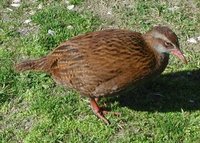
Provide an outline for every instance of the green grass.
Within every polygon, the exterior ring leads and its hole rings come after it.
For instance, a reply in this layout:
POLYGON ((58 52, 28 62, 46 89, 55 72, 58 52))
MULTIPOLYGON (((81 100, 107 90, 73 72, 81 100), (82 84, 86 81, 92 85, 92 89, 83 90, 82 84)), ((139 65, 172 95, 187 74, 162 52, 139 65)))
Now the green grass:
POLYGON ((127 1, 127 3, 110 1, 105 0, 97 3, 97 0, 70 0, 70 4, 75 4, 75 10, 71 11, 67 9, 68 4, 63 1, 47 1, 23 2, 19 8, 12 8, 9 1, 4 0, 0 2, 0 63, 0 141, 4 143, 17 142, 115 142, 122 142, 126 143, 131 142, 184 142, 188 143, 195 142, 200 142, 200 58, 200 41, 196 44, 191 44, 187 42, 187 38, 200 36, 200 2, 196 0, 190 2, 184 1, 174 1, 170 3, 166 1, 127 1), (79 34, 97 30, 102 28, 115 27, 130 29, 143 32, 149 29, 156 24, 164 24, 170 26, 178 35, 180 39, 181 47, 189 61, 189 65, 184 65, 174 57, 171 58, 170 63, 162 76, 143 86, 125 95, 104 100, 110 108, 114 111, 123 113, 119 117, 108 115, 111 125, 107 126, 95 117, 90 108, 86 98, 82 98, 75 92, 67 89, 55 84, 48 74, 34 72, 16 73, 13 68, 14 63, 26 59, 38 58, 48 53, 62 42, 69 38, 79 34), (180 8, 172 12, 169 8, 176 6, 180 8), (112 15, 106 15, 107 9, 112 10, 112 15), (31 19, 30 24, 23 23, 27 19, 31 19), (38 5, 42 3, 43 5, 42 9, 38 9, 38 5), (49 29, 53 31, 53 34, 48 34, 49 29), (6 8, 10 7, 13 11, 6 8))

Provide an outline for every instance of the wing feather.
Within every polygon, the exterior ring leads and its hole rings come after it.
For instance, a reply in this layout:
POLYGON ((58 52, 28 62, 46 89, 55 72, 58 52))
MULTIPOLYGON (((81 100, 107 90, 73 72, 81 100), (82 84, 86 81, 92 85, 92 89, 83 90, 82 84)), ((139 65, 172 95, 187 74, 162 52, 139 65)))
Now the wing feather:
POLYGON ((137 82, 142 78, 149 75, 153 68, 155 68, 156 63, 156 59, 155 54, 152 49, 148 47, 140 33, 133 32, 125 30, 105 30, 103 31, 95 32, 75 37, 67 41, 63 44, 57 47, 52 53, 47 56, 58 60, 54 61, 51 72, 55 80, 69 87, 78 90, 82 94, 90 96, 104 96, 101 94, 109 94, 127 86, 131 83, 137 82), (117 87, 114 85, 118 85, 117 87))

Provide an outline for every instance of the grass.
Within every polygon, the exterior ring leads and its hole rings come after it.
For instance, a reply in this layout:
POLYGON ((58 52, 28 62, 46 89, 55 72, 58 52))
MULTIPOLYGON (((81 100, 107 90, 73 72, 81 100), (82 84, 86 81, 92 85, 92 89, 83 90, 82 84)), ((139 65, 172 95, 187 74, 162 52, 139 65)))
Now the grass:
POLYGON ((0 23, 0 138, 2 143, 13 142, 81 142, 149 142, 200 142, 200 82, 200 52, 199 50, 200 42, 193 44, 187 42, 187 38, 200 36, 200 3, 198 0, 186 1, 136 1, 131 0, 125 2, 110 0, 112 1, 103 0, 99 2, 90 0, 85 1, 81 0, 71 0, 70 3, 75 5, 75 10, 67 10, 68 4, 64 1, 39 1, 21 2, 20 7, 14 8, 10 6, 10 1, 3 0, 0 3, 1 18, 0 23), (189 61, 189 65, 182 65, 176 58, 172 57, 168 66, 163 75, 142 87, 136 89, 125 95, 104 100, 112 110, 123 113, 119 118, 112 115, 107 116, 112 123, 110 126, 106 126, 94 116, 88 104, 87 99, 81 97, 75 92, 67 89, 55 84, 48 74, 34 72, 16 73, 13 68, 13 64, 20 60, 41 57, 49 52, 64 40, 79 34, 111 27, 125 28, 143 32, 147 30, 155 24, 162 24, 170 26, 177 34, 180 39, 181 47, 189 61), (23 23, 27 19, 31 19, 30 23, 23 23), (38 4, 42 4, 42 9, 38 9, 38 4), (175 6, 179 7, 173 11, 169 8, 174 8, 175 6))

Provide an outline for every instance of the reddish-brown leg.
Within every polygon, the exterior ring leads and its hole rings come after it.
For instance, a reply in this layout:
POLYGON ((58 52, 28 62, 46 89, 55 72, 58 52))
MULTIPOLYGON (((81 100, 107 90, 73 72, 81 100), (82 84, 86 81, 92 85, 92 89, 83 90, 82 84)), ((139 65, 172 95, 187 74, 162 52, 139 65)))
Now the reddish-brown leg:
POLYGON ((99 98, 94 98, 96 103, 101 99, 99 98))
MULTIPOLYGON (((99 107, 101 111, 104 115, 109 113, 113 114, 117 116, 121 115, 121 113, 117 112, 111 112, 104 109, 104 107, 105 109, 107 105, 105 104, 107 103, 102 103, 104 104, 103 107, 99 107)), ((96 102, 96 105, 100 100, 100 98, 94 98, 96 102)))
POLYGON ((90 98, 90 104, 92 109, 95 114, 96 116, 97 114, 97 117, 103 120, 105 124, 106 123, 108 126, 110 124, 109 120, 106 119, 104 115, 109 113, 113 113, 115 115, 120 115, 120 113, 115 112, 111 112, 104 110, 98 106, 97 102, 98 100, 98 98, 90 98))
POLYGON ((99 106, 98 105, 96 101, 96 99, 92 98, 90 98, 90 104, 93 111, 97 116, 99 118, 103 120, 105 124, 106 123, 108 126, 110 124, 109 120, 106 119, 103 112, 99 106))
MULTIPOLYGON (((98 98, 94 98, 97 104, 99 102, 101 98, 99 96, 98 98)), ((106 107, 107 106, 106 103, 103 103, 103 106, 106 107)))

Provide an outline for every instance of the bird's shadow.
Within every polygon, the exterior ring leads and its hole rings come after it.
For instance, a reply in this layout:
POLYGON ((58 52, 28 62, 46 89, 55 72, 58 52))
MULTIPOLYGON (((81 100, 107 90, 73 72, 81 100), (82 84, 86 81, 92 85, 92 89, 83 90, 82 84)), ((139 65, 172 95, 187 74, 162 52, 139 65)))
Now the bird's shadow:
MULTIPOLYGON (((185 111, 192 111, 199 110, 200 108, 200 69, 196 70, 190 71, 184 71, 173 73, 166 74, 162 75, 146 84, 135 89, 127 93, 123 93, 122 95, 112 98, 106 99, 106 102, 110 102, 107 105, 111 102, 116 102, 122 107, 127 107, 131 109, 139 111, 160 112, 174 112, 181 111, 182 108, 185 111)), ((15 96, 13 95, 8 96, 6 93, 5 95, 0 93, 0 103, 3 103, 10 100, 15 96)))
POLYGON ((182 111, 180 110, 188 111, 199 110, 200 108, 200 69, 196 70, 190 71, 184 71, 173 73, 166 74, 162 75, 154 80, 132 91, 114 98, 108 99, 112 102, 116 102, 120 104, 118 105, 122 107, 127 107, 131 109, 139 111, 160 112, 173 112, 182 111))

